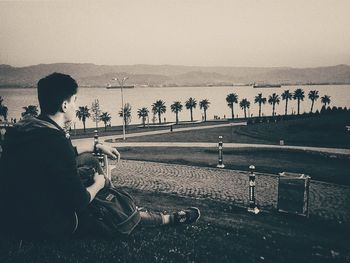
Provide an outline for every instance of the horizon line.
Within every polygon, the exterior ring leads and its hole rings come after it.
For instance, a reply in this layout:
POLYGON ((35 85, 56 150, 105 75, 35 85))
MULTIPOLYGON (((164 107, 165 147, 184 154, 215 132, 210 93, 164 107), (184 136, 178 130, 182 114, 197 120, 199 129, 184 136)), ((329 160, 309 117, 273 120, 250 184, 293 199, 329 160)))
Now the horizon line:
POLYGON ((22 66, 15 66, 8 64, 0 64, 0 66, 8 66, 14 68, 23 68, 35 66, 46 65, 70 64, 83 65, 107 66, 109 67, 120 66, 124 67, 141 66, 150 66, 155 67, 159 66, 182 67, 189 67, 210 68, 278 68, 301 69, 305 69, 324 68, 329 67, 346 66, 350 66, 350 64, 343 63, 339 64, 332 65, 316 66, 311 67, 311 66, 306 67, 284 66, 208 66, 190 65, 168 64, 147 64, 143 63, 131 64, 98 64, 90 62, 56 62, 52 63, 44 63, 34 64, 22 66))

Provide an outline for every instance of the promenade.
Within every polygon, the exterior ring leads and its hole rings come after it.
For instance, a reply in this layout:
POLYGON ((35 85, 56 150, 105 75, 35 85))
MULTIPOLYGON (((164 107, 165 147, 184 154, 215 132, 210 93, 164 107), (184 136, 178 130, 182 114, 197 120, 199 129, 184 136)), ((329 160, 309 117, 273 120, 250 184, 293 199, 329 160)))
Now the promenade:
MULTIPOLYGON (((248 176, 247 172, 223 169, 198 167, 192 166, 140 161, 123 160, 117 163, 112 161, 112 166, 117 166, 112 171, 112 179, 115 185, 149 191, 159 192, 195 198, 208 198, 228 202, 234 205, 247 206, 248 198, 248 176)), ((350 187, 346 186, 311 180, 310 191, 310 215, 340 222, 350 222, 350 211, 348 207, 350 200, 350 187)), ((277 203, 278 179, 277 175, 257 173, 256 182, 256 198, 259 206, 270 211, 276 209, 277 203)), ((126 142, 120 141, 123 135, 101 136, 100 140, 121 150, 122 155, 122 148, 135 147, 183 147, 218 148, 217 143, 167 142, 126 142)), ((244 148, 284 149, 311 152, 317 152, 350 156, 350 149, 281 145, 225 143, 224 148, 244 148)), ((172 132, 177 132, 229 126, 233 124, 220 124, 220 125, 180 128, 172 132)), ((170 133, 170 130, 155 131, 127 134, 126 138, 141 136, 170 133)), ((74 145, 89 144, 93 142, 93 138, 73 139, 74 145)), ((246 123, 236 123, 233 125, 246 125, 246 123)))
MULTIPOLYGON (((115 167, 112 171, 112 181, 116 186, 127 187, 148 191, 165 193, 194 198, 207 198, 227 202, 235 205, 244 206, 248 206, 248 173, 241 171, 212 168, 197 167, 193 166, 140 161, 123 160, 117 163, 114 162, 115 167)), ((340 223, 346 222, 350 223, 350 210, 348 206, 350 202, 350 187, 346 186, 322 182, 311 180, 310 189, 310 216, 314 216, 329 220, 335 220, 340 223)), ((274 210, 277 206, 277 194, 278 176, 270 174, 264 174, 256 173, 256 197, 257 203, 260 207, 269 211, 274 210)))

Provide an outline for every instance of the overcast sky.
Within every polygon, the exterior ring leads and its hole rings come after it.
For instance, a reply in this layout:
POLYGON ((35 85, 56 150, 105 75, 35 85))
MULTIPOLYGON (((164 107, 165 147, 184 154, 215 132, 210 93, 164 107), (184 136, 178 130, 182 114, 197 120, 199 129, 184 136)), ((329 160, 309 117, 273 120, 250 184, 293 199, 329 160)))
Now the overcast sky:
POLYGON ((276 66, 309 67, 343 64, 350 64, 350 0, 167 0, 61 1, 57 0, 35 1, 0 1, 0 64, 9 64, 15 66, 23 66, 44 63, 69 62, 115 65, 150 64, 164 64, 210 66, 276 66))

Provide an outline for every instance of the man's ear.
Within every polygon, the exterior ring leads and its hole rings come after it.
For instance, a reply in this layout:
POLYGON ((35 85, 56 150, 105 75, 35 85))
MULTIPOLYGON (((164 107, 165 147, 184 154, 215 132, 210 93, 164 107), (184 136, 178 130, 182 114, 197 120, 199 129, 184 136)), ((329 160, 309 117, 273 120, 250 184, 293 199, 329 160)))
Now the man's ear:
POLYGON ((64 114, 67 110, 67 101, 64 101, 61 106, 61 110, 64 114))

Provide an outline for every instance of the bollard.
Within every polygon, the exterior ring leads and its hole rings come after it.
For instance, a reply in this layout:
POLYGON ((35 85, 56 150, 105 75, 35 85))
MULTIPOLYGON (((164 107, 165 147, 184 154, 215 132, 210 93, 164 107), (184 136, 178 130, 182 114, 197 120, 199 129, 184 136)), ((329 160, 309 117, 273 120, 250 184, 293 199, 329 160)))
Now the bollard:
POLYGON ((95 147, 98 142, 98 131, 96 130, 94 130, 94 151, 95 153, 96 149, 95 147))
POLYGON ((101 151, 97 149, 96 145, 99 143, 98 138, 98 131, 96 130, 94 130, 94 149, 93 154, 98 160, 103 170, 105 165, 104 162, 104 157, 101 151))
POLYGON ((219 168, 223 168, 225 167, 223 163, 223 145, 222 138, 224 137, 220 136, 219 135, 218 151, 218 163, 217 167, 219 168))
POLYGON ((99 150, 97 149, 96 145, 99 143, 98 138, 98 132, 96 129, 94 132, 94 149, 93 154, 98 160, 101 167, 105 174, 108 179, 111 179, 111 177, 109 169, 108 160, 107 155, 106 155, 99 150))
POLYGON ((255 167, 256 166, 253 165, 249 166, 250 171, 249 178, 249 203, 248 212, 251 212, 255 214, 258 214, 260 211, 256 205, 255 194, 255 167))

